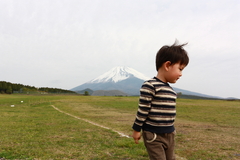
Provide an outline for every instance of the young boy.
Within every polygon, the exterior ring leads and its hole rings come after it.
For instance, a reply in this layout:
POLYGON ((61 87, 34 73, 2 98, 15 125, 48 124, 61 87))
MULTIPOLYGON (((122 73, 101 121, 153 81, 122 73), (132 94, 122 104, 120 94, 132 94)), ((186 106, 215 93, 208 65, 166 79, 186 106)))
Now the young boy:
POLYGON ((177 96, 176 94, 168 83, 174 83, 182 76, 182 72, 184 68, 188 65, 189 59, 187 53, 183 48, 186 44, 179 45, 175 42, 172 46, 163 46, 158 52, 156 56, 156 64, 157 76, 149 80, 144 82, 140 90, 139 106, 134 124, 133 125, 133 133, 132 137, 137 145, 141 135, 141 129, 143 134, 144 143, 148 153, 151 160, 175 160, 174 148, 175 142, 174 143, 175 131, 174 124, 176 113, 176 100, 177 96))

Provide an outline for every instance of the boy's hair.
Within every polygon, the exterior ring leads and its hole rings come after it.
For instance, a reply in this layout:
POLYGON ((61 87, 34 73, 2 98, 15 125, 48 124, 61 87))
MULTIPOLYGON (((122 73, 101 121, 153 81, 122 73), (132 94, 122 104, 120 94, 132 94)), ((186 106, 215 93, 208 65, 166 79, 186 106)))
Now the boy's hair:
POLYGON ((183 49, 183 46, 187 45, 187 43, 180 45, 176 44, 178 43, 178 41, 174 41, 176 42, 171 46, 168 46, 166 45, 161 48, 160 49, 157 53, 156 58, 156 68, 157 72, 158 70, 165 62, 170 61, 171 63, 171 65, 178 63, 179 63, 186 66, 188 65, 189 60, 187 52, 183 49))

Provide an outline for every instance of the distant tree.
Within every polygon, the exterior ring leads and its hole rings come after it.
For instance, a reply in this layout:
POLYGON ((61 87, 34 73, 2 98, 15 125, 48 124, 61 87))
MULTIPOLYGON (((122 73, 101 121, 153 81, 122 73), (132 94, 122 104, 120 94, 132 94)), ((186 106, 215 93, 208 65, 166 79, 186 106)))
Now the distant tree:
POLYGON ((3 93, 3 87, 2 86, 3 82, 0 82, 0 92, 3 93))
POLYGON ((181 97, 182 96, 182 92, 178 92, 177 95, 177 97, 181 97))
POLYGON ((7 89, 7 87, 8 87, 6 82, 3 82, 2 87, 2 88, 4 91, 5 93, 7 89))
POLYGON ((12 94, 12 87, 9 85, 7 88, 6 93, 8 94, 12 94))
POLYGON ((84 93, 85 96, 88 96, 89 94, 88 90, 87 92, 86 90, 84 93))
POLYGON ((10 94, 15 93, 13 92, 24 93, 39 93, 39 91, 42 92, 58 94, 77 94, 77 93, 73 91, 67 90, 56 88, 50 88, 46 87, 36 88, 37 87, 27 85, 19 84, 9 83, 11 82, 0 81, 0 93, 5 94, 5 93, 10 94))

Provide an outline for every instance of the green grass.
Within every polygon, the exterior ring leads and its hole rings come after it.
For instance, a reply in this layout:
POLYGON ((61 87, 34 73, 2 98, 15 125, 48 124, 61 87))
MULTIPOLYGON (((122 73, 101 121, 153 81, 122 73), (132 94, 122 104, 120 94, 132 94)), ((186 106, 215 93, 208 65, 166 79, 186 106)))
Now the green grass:
POLYGON ((52 96, 43 96, 39 97, 31 96, 7 96, 1 96, 0 117, 0 126, 1 130, 0 135, 0 157, 3 157, 7 159, 139 159, 146 159, 147 155, 144 150, 143 145, 136 145, 132 143, 132 139, 120 137, 117 133, 92 125, 59 112, 52 108, 50 104, 58 104, 64 106, 66 102, 72 104, 79 103, 80 98, 84 100, 87 97, 73 96, 62 97, 52 96), (11 104, 15 104, 15 107, 10 107, 11 104), (24 103, 19 103, 24 98, 24 103))
POLYGON ((177 103, 178 103, 179 108, 178 109, 178 118, 182 118, 187 120, 199 122, 208 122, 221 126, 229 126, 240 127, 239 110, 240 112, 240 101, 235 101, 215 100, 187 100, 179 99, 177 103))
MULTIPOLYGON (((93 125, 60 112, 54 109, 51 105, 53 105, 61 110, 77 117, 86 119, 121 132, 127 135, 131 135, 132 131, 131 127, 134 120, 137 109, 138 97, 106 97, 84 96, 49 96, 13 95, 0 95, 0 159, 3 157, 7 159, 88 159, 96 160, 99 159, 125 159, 140 160, 149 159, 142 141, 137 146, 131 138, 120 137, 116 132, 93 125), (15 105, 15 107, 10 107, 10 105, 15 105)), ((202 100, 198 100, 178 99, 177 106, 177 112, 176 127, 177 131, 176 142, 176 154, 181 157, 191 160, 202 159, 202 160, 215 159, 240 159, 240 120, 239 116, 240 110, 240 101, 202 100)))

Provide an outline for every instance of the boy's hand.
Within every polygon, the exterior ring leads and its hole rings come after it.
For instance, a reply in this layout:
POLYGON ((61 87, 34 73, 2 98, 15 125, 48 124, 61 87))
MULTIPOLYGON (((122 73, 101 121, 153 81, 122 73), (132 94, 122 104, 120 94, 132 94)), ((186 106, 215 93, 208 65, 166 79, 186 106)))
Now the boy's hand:
POLYGON ((140 140, 141 136, 141 132, 138 132, 134 130, 133 133, 133 135, 132 136, 136 144, 140 143, 138 141, 140 140))

